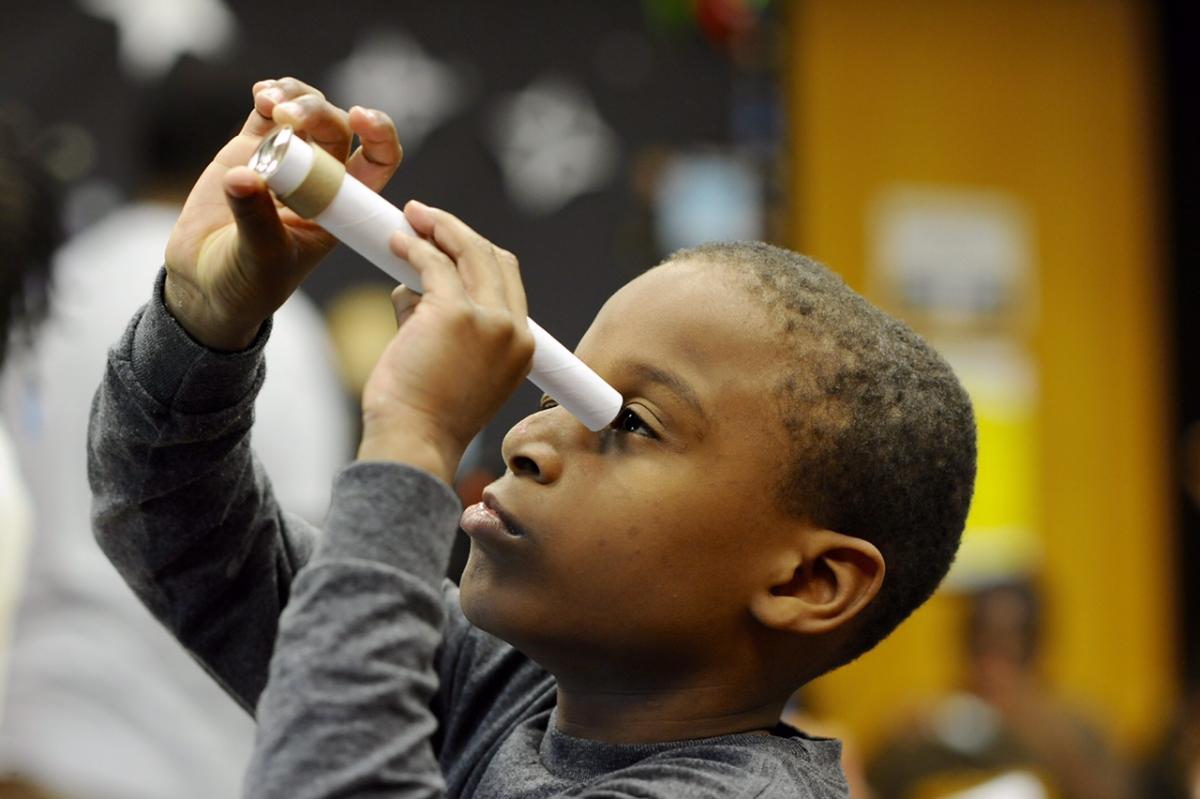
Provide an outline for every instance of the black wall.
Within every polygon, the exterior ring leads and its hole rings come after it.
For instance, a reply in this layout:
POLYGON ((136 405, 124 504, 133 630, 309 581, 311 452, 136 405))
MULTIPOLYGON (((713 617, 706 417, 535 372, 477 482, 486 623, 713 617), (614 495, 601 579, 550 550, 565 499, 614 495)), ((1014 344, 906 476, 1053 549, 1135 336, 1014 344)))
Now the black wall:
MULTIPOLYGON (((333 63, 343 59, 370 26, 396 26, 415 36, 427 51, 464 69, 473 100, 408 158, 385 194, 398 203, 413 196, 451 210, 522 259, 533 318, 572 347, 604 299, 618 286, 656 259, 643 234, 646 212, 631 195, 632 166, 647 148, 729 143, 747 109, 737 110, 738 71, 729 55, 708 41, 696 26, 655 24, 641 2, 446 0, 435 2, 348 0, 335 4, 305 0, 226 0, 240 23, 238 46, 223 68, 241 77, 246 113, 249 109, 249 87, 254 79, 290 74, 318 84, 333 63), (559 211, 537 219, 522 212, 506 196, 496 163, 484 143, 491 105, 496 95, 520 89, 548 70, 566 75, 587 87, 601 115, 620 136, 621 162, 614 180, 602 190, 576 199, 559 211), (631 33, 649 43, 650 67, 639 80, 613 80, 605 75, 600 44, 616 30, 631 33)), ((97 161, 87 177, 129 193, 146 170, 139 120, 156 90, 152 83, 132 80, 118 67, 118 32, 111 23, 87 15, 67 1, 7 3, 0 38, 0 105, 19 103, 33 111, 41 125, 75 124, 93 137, 97 161)), ((349 282, 377 277, 372 268, 348 256, 331 258, 305 288, 321 303, 349 282)), ((492 443, 537 400, 533 388, 526 385, 497 419, 488 435, 492 443)), ((242 113, 228 123, 231 131, 241 123, 242 113)))
MULTIPOLYGON (((1164 184, 1167 190, 1167 246, 1172 287, 1174 342, 1173 362, 1177 393, 1175 433, 1180 436, 1189 425, 1200 422, 1200 234, 1200 111, 1196 102, 1200 92, 1200 27, 1196 7, 1191 2, 1162 2, 1160 24, 1162 46, 1164 126, 1166 150, 1164 184)), ((1180 523, 1180 534, 1176 578, 1180 591, 1180 635, 1182 676, 1191 688, 1200 688, 1200 582, 1195 571, 1200 559, 1200 506, 1182 490, 1182 480, 1176 493, 1180 523)))

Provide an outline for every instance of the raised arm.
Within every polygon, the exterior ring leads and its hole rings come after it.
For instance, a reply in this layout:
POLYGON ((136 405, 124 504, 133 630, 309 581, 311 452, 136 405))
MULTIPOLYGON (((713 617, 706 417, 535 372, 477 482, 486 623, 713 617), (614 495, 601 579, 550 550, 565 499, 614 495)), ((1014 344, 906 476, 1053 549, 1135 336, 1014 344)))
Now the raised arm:
POLYGON ((382 356, 364 390, 364 436, 357 463, 344 470, 336 481, 325 538, 295 582, 291 601, 283 615, 268 687, 259 706, 259 733, 245 788, 246 796, 320 799, 336 796, 442 797, 447 789, 432 745, 437 723, 430 703, 438 686, 434 663, 446 621, 441 584, 459 507, 448 485, 464 447, 526 375, 534 345, 525 320, 525 301, 514 257, 494 247, 449 214, 413 202, 405 210, 411 224, 423 239, 397 235, 391 245, 419 271, 427 293, 418 300, 401 290, 396 296, 400 329, 382 356))
POLYGON ((275 204, 262 179, 244 165, 265 134, 284 122, 347 164, 346 169, 372 188, 381 189, 398 165, 401 154, 393 123, 383 113, 355 107, 348 112, 329 104, 318 91, 292 78, 260 82, 253 87, 253 109, 239 133, 220 151, 193 187, 168 244, 164 269, 151 302, 140 312, 110 356, 108 369, 94 403, 89 442, 89 475, 93 486, 96 532, 102 547, 153 612, 185 643, 247 708, 253 707, 264 684, 279 613, 285 602, 293 573, 309 558, 313 530, 281 514, 248 445, 254 398, 263 377, 261 351, 270 317, 335 242, 326 232, 275 204), (350 154, 354 134, 363 145, 350 154))
POLYGON ((163 306, 161 274, 150 302, 140 310, 110 354, 106 371, 93 402, 88 444, 94 530, 100 546, 145 605, 185 645, 247 710, 252 711, 264 684, 278 621, 294 573, 307 561, 315 540, 314 531, 301 519, 282 514, 250 446, 253 403, 263 378, 262 346, 269 331, 265 328, 251 347, 240 353, 216 353, 196 343, 180 327, 163 306))

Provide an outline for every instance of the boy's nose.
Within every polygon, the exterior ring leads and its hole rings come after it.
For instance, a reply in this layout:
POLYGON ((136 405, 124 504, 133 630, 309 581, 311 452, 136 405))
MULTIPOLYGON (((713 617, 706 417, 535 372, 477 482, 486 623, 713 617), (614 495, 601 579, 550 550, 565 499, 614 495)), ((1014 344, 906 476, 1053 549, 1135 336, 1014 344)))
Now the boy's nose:
POLYGON ((541 484, 553 483, 562 475, 563 457, 561 450, 561 435, 548 417, 560 413, 556 410, 544 411, 525 418, 508 431, 502 443, 502 455, 508 469, 516 476, 530 478, 541 484))

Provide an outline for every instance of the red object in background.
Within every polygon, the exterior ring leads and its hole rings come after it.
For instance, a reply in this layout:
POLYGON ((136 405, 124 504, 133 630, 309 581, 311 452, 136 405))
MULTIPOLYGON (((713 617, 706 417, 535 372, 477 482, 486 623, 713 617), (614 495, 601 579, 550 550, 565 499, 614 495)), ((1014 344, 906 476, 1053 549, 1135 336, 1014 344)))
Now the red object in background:
POLYGON ((750 0, 695 0, 695 14, 697 22, 710 42, 723 48, 731 48, 748 35, 757 24, 760 3, 755 3, 750 0))

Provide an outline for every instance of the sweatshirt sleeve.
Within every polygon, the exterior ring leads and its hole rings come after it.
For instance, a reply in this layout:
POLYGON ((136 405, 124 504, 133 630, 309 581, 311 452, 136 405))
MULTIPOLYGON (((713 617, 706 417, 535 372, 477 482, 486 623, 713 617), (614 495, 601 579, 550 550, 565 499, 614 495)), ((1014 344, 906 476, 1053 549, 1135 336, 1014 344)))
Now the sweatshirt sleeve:
POLYGON ((361 462, 345 467, 336 479, 323 541, 293 584, 292 597, 282 617, 269 683, 258 708, 258 737, 245 784, 244 796, 299 799, 340 796, 443 797, 447 789, 432 743, 438 724, 430 705, 439 684, 433 663, 447 617, 441 586, 459 511, 458 499, 447 485, 421 470, 393 463, 361 462))
POLYGON ((99 545, 144 604, 200 661, 240 704, 252 711, 265 684, 280 612, 286 603, 293 576, 309 557, 315 541, 315 530, 298 518, 282 513, 249 443, 254 399, 265 377, 262 350, 270 331, 269 321, 249 349, 235 353, 217 353, 193 341, 168 312, 162 300, 165 271, 160 272, 151 301, 137 313, 111 352, 102 382, 93 400, 88 438, 88 474, 93 494, 93 526, 99 545))

